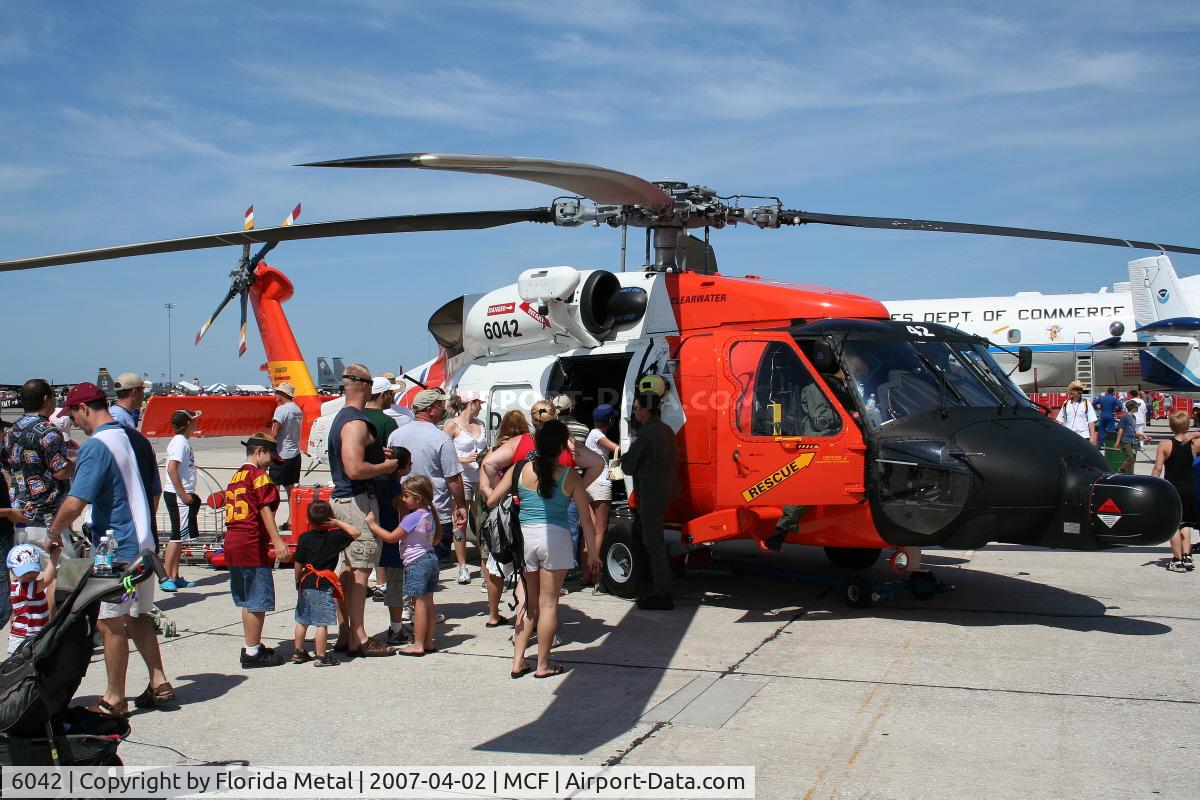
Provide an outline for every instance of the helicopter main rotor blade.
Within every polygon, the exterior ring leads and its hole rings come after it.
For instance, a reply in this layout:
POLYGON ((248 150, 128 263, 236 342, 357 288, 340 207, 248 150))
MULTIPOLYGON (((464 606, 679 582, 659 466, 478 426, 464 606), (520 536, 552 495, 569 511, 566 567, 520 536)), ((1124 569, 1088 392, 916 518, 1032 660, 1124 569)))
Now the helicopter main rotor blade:
POLYGON ((792 224, 819 224, 892 230, 904 230, 976 234, 1084 243, 1200 255, 1200 248, 1162 244, 1136 240, 1032 229, 941 221, 841 215, 788 210, 781 212, 780 218, 792 224))
POLYGON ((195 338, 195 344, 198 345, 203 337, 210 328, 222 311, 238 292, 237 286, 231 288, 225 297, 199 330, 195 338))
POLYGON ((641 205, 658 212, 672 208, 673 199, 658 186, 637 176, 588 164, 541 159, 486 155, 432 153, 405 153, 351 158, 309 163, 298 166, 358 168, 418 168, 493 175, 524 180, 551 186, 585 197, 599 204, 622 205, 641 205))
POLYGON ((378 217, 315 223, 189 237, 110 247, 0 262, 0 272, 137 256, 219 247, 229 245, 257 244, 309 239, 391 233, 485 229, 521 222, 551 223, 555 219, 551 208, 532 208, 509 210, 462 212, 378 217))

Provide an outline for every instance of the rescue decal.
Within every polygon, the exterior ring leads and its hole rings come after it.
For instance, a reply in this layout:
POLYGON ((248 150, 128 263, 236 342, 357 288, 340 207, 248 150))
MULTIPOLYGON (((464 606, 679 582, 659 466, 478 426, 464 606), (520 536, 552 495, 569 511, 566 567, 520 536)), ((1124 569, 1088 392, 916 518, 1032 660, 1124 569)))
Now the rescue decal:
POLYGON ((809 452, 801 454, 793 460, 742 492, 743 497, 747 502, 761 496, 793 476, 810 465, 814 458, 814 453, 809 452))
POLYGON ((515 311, 516 305, 513 301, 512 302, 504 303, 490 305, 487 310, 487 316, 494 316, 510 314, 515 311))
POLYGON ((1103 503, 1096 511, 1097 514, 1122 514, 1121 510, 1114 501, 1110 498, 1103 503))
POLYGON ((528 301, 520 303, 519 309, 546 328, 550 328, 550 322, 548 318, 536 311, 528 301))
POLYGON ((1097 514, 1098 518, 1110 529, 1121 519, 1121 515, 1107 514, 1097 514))

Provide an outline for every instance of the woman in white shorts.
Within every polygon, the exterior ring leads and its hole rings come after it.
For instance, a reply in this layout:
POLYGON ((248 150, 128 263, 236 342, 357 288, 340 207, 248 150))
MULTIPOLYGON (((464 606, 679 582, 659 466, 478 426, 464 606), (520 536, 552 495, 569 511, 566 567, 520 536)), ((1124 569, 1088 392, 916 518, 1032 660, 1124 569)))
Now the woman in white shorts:
MULTIPOLYGON (((573 500, 581 507, 590 502, 582 480, 576 471, 558 463, 559 457, 567 447, 570 436, 567 426, 556 420, 549 420, 539 429, 535 439, 537 456, 532 461, 518 461, 495 486, 489 497, 489 506, 494 507, 511 491, 515 479, 520 507, 521 530, 524 541, 524 558, 527 611, 516 616, 511 677, 518 678, 532 671, 525 660, 525 653, 533 626, 537 625, 538 653, 535 677, 544 678, 563 673, 562 665, 550 663, 549 657, 557 625, 557 609, 562 585, 566 574, 575 564, 566 506, 573 500)), ((579 516, 588 553, 588 572, 593 574, 599 566, 594 531, 588 514, 579 516)))
MULTIPOLYGON (((608 438, 619 419, 619 413, 611 404, 601 404, 596 407, 593 413, 593 426, 585 441, 585 447, 598 455, 606 463, 619 448, 618 444, 608 438)), ((587 487, 595 530, 596 554, 599 558, 607 529, 612 497, 612 484, 605 469, 597 479, 587 487)), ((598 573, 585 579, 598 584, 602 576, 598 573)))

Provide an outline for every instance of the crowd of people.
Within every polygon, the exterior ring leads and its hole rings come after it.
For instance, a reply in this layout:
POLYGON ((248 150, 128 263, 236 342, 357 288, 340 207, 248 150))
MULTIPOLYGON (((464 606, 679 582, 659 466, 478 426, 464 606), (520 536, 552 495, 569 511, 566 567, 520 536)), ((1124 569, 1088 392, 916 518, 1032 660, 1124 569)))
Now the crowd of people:
POLYGON ((1174 486, 1180 497, 1182 514, 1180 527, 1170 540, 1172 555, 1167 567, 1171 572, 1190 572, 1194 570, 1192 554, 1192 531, 1200 522, 1200 517, 1196 505, 1200 489, 1200 432, 1191 430, 1194 416, 1187 410, 1173 408, 1173 396, 1167 395, 1147 399, 1136 387, 1120 393, 1112 386, 1092 400, 1084 396, 1085 386, 1079 381, 1073 381, 1068 387, 1067 399, 1056 415, 1057 421, 1102 449, 1111 446, 1121 451, 1123 458, 1119 471, 1133 474, 1137 455, 1152 438, 1146 431, 1149 420, 1165 414, 1172 436, 1159 442, 1155 452, 1152 476, 1165 478, 1174 486))
MULTIPOLYGON (((332 496, 307 504, 307 528, 294 543, 295 623, 292 662, 328 667, 356 657, 421 656, 438 651, 436 593, 445 565, 460 585, 473 582, 466 543, 473 531, 481 552, 481 579, 489 600, 485 628, 513 627, 512 677, 550 678, 563 670, 549 659, 556 637, 558 602, 569 574, 600 591, 600 555, 612 500, 612 480, 630 474, 639 498, 635 529, 648 552, 653 589, 637 602, 645 610, 673 609, 662 527, 664 510, 676 492, 675 434, 661 421, 658 394, 637 394, 632 407, 639 435, 620 460, 615 428, 620 416, 611 404, 596 407, 592 427, 575 420, 572 399, 564 395, 504 414, 495 446, 487 447, 481 397, 424 388, 405 409, 395 405, 396 380, 353 363, 341 377, 346 402, 331 425, 327 443, 332 496), (508 498, 517 509, 524 542, 513 563, 497 561, 479 532, 481 517, 508 498), (385 603, 389 613, 388 633, 375 638, 366 631, 366 604, 371 595, 385 603), (500 612, 505 586, 515 586, 515 612, 508 618, 500 612), (525 661, 526 648, 536 635, 538 656, 533 666, 525 661)), ((130 563, 142 550, 158 550, 157 512, 163 503, 171 528, 163 557, 166 579, 146 583, 119 602, 102 604, 98 623, 107 674, 106 690, 90 710, 119 717, 129 713, 126 683, 131 638, 147 668, 149 684, 133 703, 148 709, 174 700, 150 617, 157 591, 183 591, 196 585, 179 574, 183 548, 198 532, 199 499, 191 438, 199 425, 200 411, 176 410, 161 474, 153 447, 137 428, 147 388, 135 372, 116 379, 116 399, 90 382, 72 387, 58 410, 53 389, 44 379, 29 380, 19 391, 23 415, 3 432, 0 463, 0 547, 5 553, 11 591, 0 602, 0 627, 11 617, 9 653, 37 634, 51 617, 58 559, 77 556, 73 527, 80 520, 93 548, 111 547, 115 560, 130 563), (72 440, 73 427, 88 436, 81 447, 72 440)), ((244 640, 238 656, 243 669, 280 665, 284 659, 261 640, 266 615, 276 609, 275 561, 289 549, 275 516, 299 481, 301 415, 290 384, 276 386, 277 411, 265 429, 244 440, 245 458, 225 489, 224 552, 233 604, 240 609, 244 640)))

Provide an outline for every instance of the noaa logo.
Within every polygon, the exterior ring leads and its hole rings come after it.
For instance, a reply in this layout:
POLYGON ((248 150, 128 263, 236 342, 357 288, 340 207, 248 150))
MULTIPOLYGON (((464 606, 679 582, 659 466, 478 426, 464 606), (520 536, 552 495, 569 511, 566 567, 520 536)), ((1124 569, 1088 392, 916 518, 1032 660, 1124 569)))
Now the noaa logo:
POLYGON ((1169 301, 1170 297, 1170 293, 1168 289, 1164 288, 1157 291, 1157 299, 1160 304, 1165 304, 1169 301))

